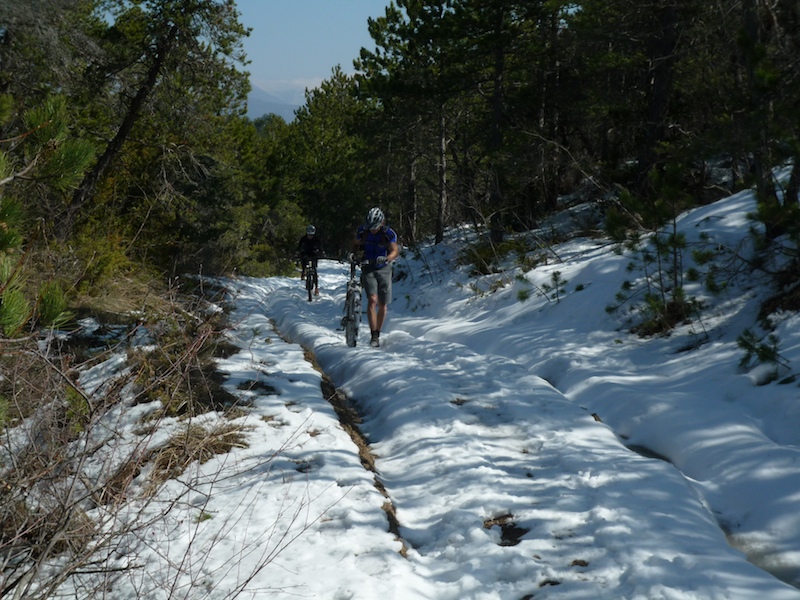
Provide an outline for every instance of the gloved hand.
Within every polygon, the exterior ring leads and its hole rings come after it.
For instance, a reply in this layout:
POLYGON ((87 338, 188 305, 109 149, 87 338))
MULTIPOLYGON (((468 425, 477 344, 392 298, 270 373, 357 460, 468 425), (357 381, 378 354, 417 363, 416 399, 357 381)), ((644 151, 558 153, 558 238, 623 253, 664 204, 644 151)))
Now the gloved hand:
POLYGON ((375 262, 377 266, 382 266, 386 264, 387 262, 387 257, 385 256, 380 256, 376 258, 375 262))

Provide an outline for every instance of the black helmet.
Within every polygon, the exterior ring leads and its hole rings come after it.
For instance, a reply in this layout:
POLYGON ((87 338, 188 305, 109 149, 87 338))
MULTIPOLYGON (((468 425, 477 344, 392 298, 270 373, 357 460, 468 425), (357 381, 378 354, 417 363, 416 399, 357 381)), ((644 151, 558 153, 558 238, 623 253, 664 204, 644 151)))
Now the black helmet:
POLYGON ((309 235, 313 235, 316 233, 316 229, 314 225, 308 225, 306 229, 306 233, 309 235))

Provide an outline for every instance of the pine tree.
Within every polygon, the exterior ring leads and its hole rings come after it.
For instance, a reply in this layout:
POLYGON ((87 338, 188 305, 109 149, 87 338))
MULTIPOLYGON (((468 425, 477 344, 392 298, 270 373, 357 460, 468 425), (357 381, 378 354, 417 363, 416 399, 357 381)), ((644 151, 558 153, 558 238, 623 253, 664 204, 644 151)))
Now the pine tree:
MULTIPOLYGON (((93 148, 85 142, 71 137, 68 125, 65 98, 56 96, 50 98, 40 107, 27 111, 22 119, 26 127, 26 132, 4 141, 14 147, 14 153, 0 150, 0 328, 4 335, 13 337, 19 334, 27 323, 53 327, 63 324, 69 316, 66 299, 59 282, 45 280, 36 298, 31 299, 26 288, 25 215, 21 199, 30 181, 60 193, 67 192, 76 185, 93 157, 93 148)), ((0 104, 0 122, 11 118, 13 104, 7 96, 0 104)))

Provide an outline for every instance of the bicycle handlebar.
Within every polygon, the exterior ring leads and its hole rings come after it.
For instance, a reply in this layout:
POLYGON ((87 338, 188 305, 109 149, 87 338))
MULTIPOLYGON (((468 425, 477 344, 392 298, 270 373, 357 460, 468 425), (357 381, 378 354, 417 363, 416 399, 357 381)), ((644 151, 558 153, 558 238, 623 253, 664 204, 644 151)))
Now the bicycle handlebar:
MULTIPOLYGON (((369 266, 374 268, 380 264, 373 260, 369 260, 364 258, 357 258, 349 255, 348 260, 349 264, 361 267, 369 266)), ((382 263, 385 265, 386 263, 382 263)))

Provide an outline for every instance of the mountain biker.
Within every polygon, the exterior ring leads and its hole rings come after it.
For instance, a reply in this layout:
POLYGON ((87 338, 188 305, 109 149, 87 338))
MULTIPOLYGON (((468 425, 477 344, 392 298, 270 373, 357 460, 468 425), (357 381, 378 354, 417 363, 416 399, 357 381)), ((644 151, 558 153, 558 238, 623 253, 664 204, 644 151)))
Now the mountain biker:
POLYGON ((386 226, 384 214, 380 208, 374 206, 367 214, 365 223, 357 228, 355 244, 356 251, 361 252, 368 264, 362 267, 361 281, 368 298, 367 315, 371 333, 370 345, 377 348, 380 344, 379 337, 387 312, 388 305, 391 300, 392 268, 391 263, 400 255, 395 231, 386 226))
POLYGON ((314 279, 313 283, 315 296, 319 294, 317 267, 318 258, 324 255, 321 240, 316 235, 316 227, 313 225, 308 225, 306 229, 306 235, 300 238, 297 249, 301 263, 301 279, 305 279, 307 266, 310 261, 314 268, 314 279))

